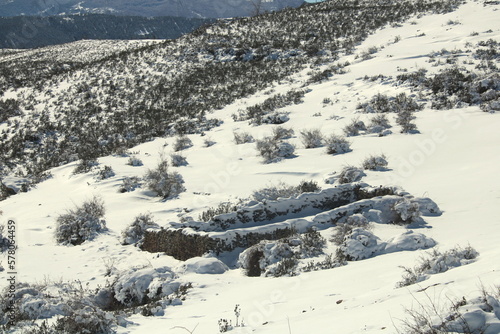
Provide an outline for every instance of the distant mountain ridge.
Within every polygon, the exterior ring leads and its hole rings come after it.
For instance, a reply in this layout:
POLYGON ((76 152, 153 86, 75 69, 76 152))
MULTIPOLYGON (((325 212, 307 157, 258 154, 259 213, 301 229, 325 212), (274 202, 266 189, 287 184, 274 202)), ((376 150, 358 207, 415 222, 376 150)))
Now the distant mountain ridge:
POLYGON ((65 14, 72 14, 93 13, 136 16, 174 16, 194 18, 224 18, 240 16, 249 16, 259 12, 280 10, 287 7, 298 7, 305 1, 301 0, 192 0, 188 1, 182 0, 86 0, 82 1, 76 0, 1 0, 0 5, 0 16, 7 17, 26 15, 43 15, 47 16, 65 14))
POLYGON ((81 15, 62 15, 46 17, 23 16, 0 18, 0 48, 18 49, 25 48, 33 48, 65 43, 86 39, 120 39, 124 40, 139 39, 174 39, 192 31, 205 24, 211 23, 215 19, 209 19, 174 17, 154 17, 150 18, 138 16, 120 16, 104 14, 85 14, 81 15))

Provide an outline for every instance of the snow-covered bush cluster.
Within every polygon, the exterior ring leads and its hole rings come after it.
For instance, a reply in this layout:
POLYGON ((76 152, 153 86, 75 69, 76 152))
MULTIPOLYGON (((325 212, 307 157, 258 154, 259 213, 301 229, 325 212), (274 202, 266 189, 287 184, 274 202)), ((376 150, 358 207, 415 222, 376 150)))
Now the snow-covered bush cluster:
POLYGON ((280 112, 275 110, 294 104, 300 104, 305 93, 303 90, 291 90, 284 94, 277 94, 268 98, 264 102, 249 107, 243 111, 239 111, 238 115, 233 115, 233 118, 238 121, 248 120, 252 124, 258 125, 265 124, 282 124, 288 121, 288 114, 285 112, 280 112))
POLYGON ((193 144, 191 140, 186 136, 179 136, 180 137, 177 137, 175 143, 174 141, 173 147, 174 151, 178 152, 179 151, 187 149, 193 146, 193 144))
POLYGON ((270 185, 257 190, 253 191, 251 198, 256 201, 261 202, 278 200, 280 198, 292 198, 303 193, 313 192, 317 192, 321 190, 321 189, 315 181, 303 181, 295 186, 291 185, 281 182, 276 185, 270 185))
MULTIPOLYGON (((0 253, 4 251, 9 248, 10 242, 10 241, 7 237, 5 229, 5 225, 0 225, 0 253)), ((1 210, 0 212, 1 214, 1 210)))
POLYGON ((379 155, 372 155, 365 159, 362 164, 363 169, 365 169, 377 171, 382 171, 387 169, 388 164, 387 157, 383 154, 379 155))
POLYGON ((0 311, 0 324, 4 325, 8 322, 23 327, 31 325, 34 320, 48 319, 61 316, 49 325, 46 321, 32 329, 34 333, 76 333, 80 334, 89 333, 113 333, 118 320, 113 313, 104 311, 99 304, 102 301, 98 295, 85 288, 78 281, 74 283, 61 283, 49 282, 42 284, 33 284, 19 283, 12 294, 2 293, 0 300, 2 304, 0 311), (15 309, 14 313, 8 313, 9 305, 15 309), (15 319, 8 317, 15 313, 15 319), (47 332, 39 331, 45 327, 47 332))
POLYGON ((179 173, 175 172, 169 172, 168 167, 168 162, 162 157, 159 162, 155 169, 149 169, 144 176, 144 181, 147 188, 155 193, 164 199, 169 199, 173 198, 177 196, 181 193, 185 191, 185 187, 183 185, 184 181, 182 177, 179 173))
POLYGON ((360 134, 360 132, 363 132, 367 130, 367 128, 363 121, 359 120, 359 118, 355 118, 347 125, 343 128, 344 133, 347 137, 352 136, 356 136, 360 134))
POLYGON ((413 97, 410 97, 403 93, 400 94, 395 97, 390 97, 386 95, 380 93, 370 98, 372 99, 368 102, 357 105, 357 109, 365 113, 386 113, 415 112, 420 110, 424 107, 418 104, 413 97))
POLYGON ((273 137, 267 137, 256 141, 256 148, 259 153, 264 159, 264 163, 271 163, 280 161, 286 158, 290 158, 294 156, 295 147, 291 144, 282 140, 278 140, 273 137))
POLYGON ((122 183, 119 188, 119 193, 131 192, 138 188, 140 188, 142 184, 142 180, 138 177, 134 176, 129 177, 125 176, 122 181, 122 183))
POLYGON ((234 132, 233 134, 234 138, 234 142, 238 145, 248 143, 252 143, 254 142, 254 138, 253 137, 250 133, 246 132, 234 132))
POLYGON ((337 135, 333 134, 331 135, 325 139, 325 143, 328 155, 329 154, 339 154, 346 153, 351 151, 350 146, 351 143, 346 139, 344 137, 337 135))
POLYGON ((371 118, 367 131, 370 133, 377 133, 381 135, 386 135, 390 133, 390 130, 386 130, 392 127, 391 126, 388 118, 386 114, 377 114, 371 118))
POLYGON ((406 267, 402 267, 405 272, 402 280, 397 283, 397 287, 403 287, 417 283, 427 279, 431 275, 444 272, 454 268, 474 262, 479 255, 479 253, 469 245, 464 248, 458 246, 454 248, 444 252, 434 249, 428 253, 426 257, 422 257, 419 262, 414 268, 406 267))
POLYGON ((187 158, 180 154, 171 154, 171 162, 172 166, 177 167, 184 166, 188 165, 187 158))
POLYGON ((113 298, 125 307, 132 307, 146 304, 168 296, 177 291, 181 284, 176 279, 176 275, 167 267, 155 268, 133 269, 119 274, 117 279, 112 286, 112 290, 113 298))
POLYGON ((419 220, 421 214, 420 210, 419 203, 406 198, 405 198, 395 203, 393 207, 393 211, 397 213, 399 220, 394 222, 397 223, 410 224, 419 220))
POLYGON ((58 244, 67 245, 79 245, 88 240, 91 240, 99 234, 107 230, 105 220, 103 219, 105 212, 104 204, 101 198, 95 196, 94 198, 85 202, 79 207, 69 210, 65 213, 58 216, 56 220, 55 238, 58 244))
POLYGON ((331 173, 327 175, 324 181, 327 184, 333 184, 337 183, 342 184, 357 182, 361 180, 366 175, 362 169, 354 166, 346 166, 342 168, 341 172, 337 174, 336 172, 331 173))
POLYGON ((144 165, 141 159, 137 157, 133 156, 129 158, 127 163, 128 165, 136 167, 144 165))
POLYGON ((107 166, 107 165, 97 171, 97 178, 100 180, 104 180, 112 177, 116 175, 114 171, 111 166, 107 166))
POLYGON ((382 241, 371 232, 363 228, 355 227, 345 236, 343 241, 339 248, 346 260, 351 261, 363 260, 378 255, 401 251, 424 249, 434 247, 437 243, 432 239, 420 233, 416 233, 410 230, 400 235, 385 242, 382 241))
POLYGON ((131 224, 126 227, 122 232, 121 237, 121 243, 124 245, 131 245, 131 244, 141 247, 142 243, 146 230, 151 229, 156 229, 160 227, 155 223, 151 214, 147 213, 138 215, 131 224))
POLYGON ((291 138, 294 134, 294 130, 291 128, 286 128, 282 126, 276 126, 278 127, 274 127, 272 131, 272 137, 276 140, 283 140, 291 138))
POLYGON ((299 260, 319 255, 323 253, 326 241, 319 232, 312 229, 303 234, 274 241, 265 240, 247 249, 240 254, 238 262, 241 268, 245 269, 248 276, 272 276, 276 277, 288 275, 292 276, 297 274, 297 265, 299 260))
POLYGON ((467 299, 464 296, 456 301, 451 301, 450 305, 444 309, 437 303, 432 301, 427 304, 419 303, 419 307, 414 307, 410 309, 406 309, 407 318, 403 320, 399 330, 405 333, 417 334, 438 333, 456 333, 473 334, 477 333, 486 334, 495 334, 500 333, 500 294, 496 292, 488 292, 483 288, 482 295, 478 297, 467 299))
POLYGON ((315 148, 323 146, 324 137, 320 130, 321 129, 312 129, 308 130, 302 130, 300 133, 301 139, 303 144, 306 149, 313 148, 315 148))

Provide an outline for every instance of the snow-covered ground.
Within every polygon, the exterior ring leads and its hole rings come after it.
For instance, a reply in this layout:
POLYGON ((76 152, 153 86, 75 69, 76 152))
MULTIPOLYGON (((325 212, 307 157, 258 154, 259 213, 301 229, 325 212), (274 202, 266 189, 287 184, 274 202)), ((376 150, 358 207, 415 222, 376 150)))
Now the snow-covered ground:
MULTIPOLYGON (((177 282, 193 284, 184 302, 166 307, 163 315, 148 317, 136 313, 127 319, 134 323, 117 328, 118 333, 218 333, 220 319, 237 320, 233 309, 239 304, 245 326, 232 329, 234 333, 397 333, 407 315, 405 309, 431 304, 448 312, 451 301, 480 297, 482 288, 493 292, 500 284, 499 209, 500 199, 500 121, 498 113, 486 113, 475 107, 447 110, 424 109, 416 114, 419 134, 401 134, 391 114, 392 134, 382 137, 372 134, 350 137, 352 152, 330 156, 323 147, 306 150, 299 137, 300 130, 320 129, 323 134, 342 134, 342 128, 357 116, 367 124, 372 115, 355 114, 356 106, 378 93, 393 96, 401 92, 412 93, 407 86, 394 86, 391 81, 361 79, 381 74, 393 77, 425 67, 433 74, 446 65, 434 67, 428 62, 430 53, 443 50, 464 50, 480 41, 500 39, 499 5, 484 5, 482 1, 468 1, 455 12, 412 19, 400 27, 388 27, 377 32, 356 48, 355 55, 344 56, 339 62, 351 61, 347 74, 335 76, 323 83, 310 85, 303 103, 285 108, 291 119, 282 126, 294 129, 296 134, 288 141, 296 146, 295 157, 266 165, 257 154, 254 143, 235 145, 232 132, 250 132, 256 140, 271 134, 274 125, 255 126, 232 120, 232 114, 265 98, 263 92, 214 112, 213 116, 224 120, 224 124, 202 135, 189 136, 194 146, 181 152, 189 165, 171 168, 183 176, 186 190, 176 199, 161 201, 141 188, 124 194, 117 192, 125 176, 141 176, 158 162, 161 152, 170 155, 175 138, 159 138, 129 150, 144 163, 137 167, 127 165, 129 157, 110 156, 99 159, 100 166, 111 166, 116 175, 99 181, 93 173, 73 175, 76 163, 52 169, 53 177, 30 191, 13 196, 0 203, 1 220, 13 219, 17 224, 17 280, 21 282, 66 281, 79 280, 93 288, 104 285, 114 277, 105 277, 106 269, 114 265, 113 276, 132 268, 169 268, 178 275, 177 282), (336 268, 305 273, 292 277, 246 277, 243 270, 235 266, 235 254, 220 257, 230 266, 223 274, 202 274, 208 265, 196 269, 196 264, 185 265, 169 256, 144 252, 133 246, 120 245, 120 234, 138 214, 150 212, 159 226, 168 226, 189 215, 196 220, 201 212, 222 202, 248 198, 253 191, 268 185, 283 182, 294 185, 303 180, 314 180, 324 188, 333 187, 324 183, 325 177, 347 165, 359 166, 367 156, 385 154, 389 163, 387 171, 368 171, 362 181, 374 186, 397 185, 416 197, 430 197, 444 213, 434 217, 424 217, 426 225, 416 226, 415 231, 435 240, 439 249, 445 251, 456 246, 471 246, 479 252, 479 257, 472 263, 432 276, 418 284, 396 288, 404 272, 399 266, 414 267, 426 250, 407 251, 384 254, 336 268), (89 199, 98 194, 105 203, 108 232, 80 246, 62 246, 55 243, 54 232, 58 215, 89 199), (355 56, 374 46, 380 48, 371 59, 363 61, 355 56), (206 148, 203 141, 208 138, 216 143, 206 148), (328 97, 333 103, 322 103, 328 97)), ((405 226, 375 224, 371 231, 384 241, 407 231, 405 226)), ((487 333, 500 333, 500 306, 498 308, 487 333)), ((0 273, 0 287, 8 284, 7 256, 4 252, 0 263, 7 269, 0 273)), ((287 92, 291 86, 287 83, 274 87, 276 93, 287 92)), ((327 239, 333 234, 333 228, 325 228, 320 231, 327 239)), ((458 61, 469 60, 466 53, 458 61)), ((224 271, 224 267, 216 266, 215 271, 224 271)), ((299 75, 294 79, 300 83, 303 78, 299 75)))

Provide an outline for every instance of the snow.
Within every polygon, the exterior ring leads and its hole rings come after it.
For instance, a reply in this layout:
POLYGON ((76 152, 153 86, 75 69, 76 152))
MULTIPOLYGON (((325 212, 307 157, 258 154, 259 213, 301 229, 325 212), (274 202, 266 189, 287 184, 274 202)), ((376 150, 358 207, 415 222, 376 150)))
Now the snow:
MULTIPOLYGON (((405 308, 433 302, 440 305, 465 297, 470 304, 461 307, 465 321, 473 329, 488 323, 487 334, 500 334, 500 305, 493 298, 488 302, 493 311, 483 311, 484 303, 474 299, 481 295, 481 284, 489 291, 500 285, 499 212, 500 194, 499 113, 484 113, 477 107, 438 111, 427 109, 418 112, 416 121, 420 134, 400 134, 398 127, 386 136, 367 134, 349 138, 352 152, 330 156, 324 147, 305 149, 298 135, 299 130, 317 128, 324 134, 339 133, 356 115, 366 123, 371 116, 354 114, 355 106, 378 93, 394 94, 408 89, 384 83, 358 80, 366 75, 399 75, 404 67, 411 71, 426 67, 430 72, 439 70, 426 62, 433 51, 465 48, 465 44, 500 38, 500 24, 497 7, 470 0, 453 13, 416 18, 400 27, 390 27, 378 31, 356 48, 359 53, 373 46, 385 46, 371 58, 362 62, 353 55, 339 59, 352 61, 349 72, 322 83, 312 85, 302 104, 286 107, 288 121, 283 125, 296 130, 296 135, 287 141, 295 146, 295 157, 264 165, 253 143, 235 145, 232 131, 245 131, 260 139, 272 134, 273 124, 254 126, 244 122, 233 122, 230 116, 240 108, 262 101, 262 92, 214 112, 213 116, 226 120, 223 125, 205 133, 207 137, 189 135, 193 145, 182 152, 189 165, 170 169, 183 175, 186 190, 175 199, 162 201, 141 188, 125 193, 118 193, 122 178, 142 175, 157 164, 159 150, 173 148, 175 138, 159 138, 131 149, 142 163, 127 164, 128 157, 109 156, 99 159, 100 165, 111 165, 116 175, 104 180, 96 180, 93 174, 73 175, 74 163, 52 169, 53 176, 29 192, 15 195, 0 203, 1 220, 14 219, 17 224, 18 281, 32 283, 44 280, 82 281, 94 288, 106 285, 106 260, 114 264, 115 292, 118 300, 127 303, 132 298, 167 296, 183 283, 193 283, 185 301, 176 300, 150 318, 137 313, 127 319, 134 323, 117 329, 118 333, 183 332, 178 326, 196 329, 196 333, 218 333, 218 319, 235 319, 234 306, 239 303, 245 327, 234 327, 233 333, 285 333, 291 328, 292 333, 396 333, 401 320, 406 318, 405 308), (345 246, 352 257, 364 261, 350 261, 347 266, 299 274, 294 277, 245 277, 243 269, 235 266, 241 249, 215 257, 194 258, 183 262, 162 254, 147 253, 132 245, 121 245, 121 232, 140 214, 150 212, 161 227, 179 226, 182 218, 192 217, 185 223, 222 239, 238 233, 266 232, 276 228, 295 226, 302 231, 311 226, 322 226, 321 234, 328 238, 335 228, 331 221, 343 222, 343 213, 358 211, 373 224, 373 231, 355 229, 345 246), (248 198, 254 190, 282 181, 292 185, 311 178, 324 188, 323 192, 256 204, 240 209, 250 216, 257 210, 291 211, 278 219, 252 220, 249 224, 238 221, 226 231, 195 221, 201 212, 222 202, 248 198), (299 207, 353 185, 324 184, 325 175, 338 174, 345 165, 360 166, 366 157, 383 153, 387 157, 388 169, 381 171, 366 170, 362 181, 376 188, 381 185, 400 187, 399 194, 357 201, 335 209, 321 212, 299 207), (54 235, 57 215, 99 194, 105 203, 107 232, 74 247, 56 245, 54 235), (470 245, 480 253, 475 261, 429 277, 419 284, 397 290, 396 283, 402 278, 401 266, 413 267, 428 248, 438 244, 441 250, 470 245), (395 204, 403 220, 419 219, 409 227, 380 223, 390 219, 395 204), (202 142, 208 137, 216 143, 206 148, 202 142), (322 107, 325 96, 337 102, 322 107), (459 21, 460 25, 446 25, 449 20, 459 21), (396 35, 402 37, 398 43, 392 43, 396 35), (423 217, 413 216, 417 209, 423 217)), ((61 314, 59 299, 39 309, 42 318, 61 314)), ((276 263, 275 254, 290 250, 281 244, 266 244, 270 264, 276 263)), ((0 287, 7 286, 8 272, 0 272, 0 287)), ((23 307, 30 308, 39 301, 34 293, 23 307)), ((277 92, 291 89, 287 82, 275 87, 277 92)), ((458 320, 449 324, 460 334, 461 326, 458 320)), ((235 218, 232 213, 218 216, 221 221, 235 218)), ((1 259, 2 267, 8 265, 5 252, 1 259)))

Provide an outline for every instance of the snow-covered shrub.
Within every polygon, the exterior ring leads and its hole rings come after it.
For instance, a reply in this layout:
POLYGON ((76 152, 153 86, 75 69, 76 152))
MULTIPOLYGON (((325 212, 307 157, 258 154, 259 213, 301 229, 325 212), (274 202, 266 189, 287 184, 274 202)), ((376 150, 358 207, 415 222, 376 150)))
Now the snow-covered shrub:
POLYGON ((304 145, 306 149, 313 148, 321 147, 323 144, 323 139, 324 139, 323 135, 320 130, 321 129, 314 129, 310 130, 302 130, 300 133, 302 142, 304 145))
POLYGON ((122 245, 129 245, 133 244, 137 246, 141 246, 144 237, 145 231, 151 228, 154 229, 160 227, 154 221, 152 215, 149 213, 138 215, 131 224, 124 229, 121 234, 121 241, 122 245))
POLYGON ((184 181, 182 177, 179 173, 175 172, 168 172, 168 163, 162 156, 160 161, 155 169, 149 169, 143 178, 147 188, 165 199, 169 199, 173 198, 177 196, 181 193, 185 191, 185 187, 183 185, 184 181))
POLYGON ((193 146, 193 144, 191 140, 186 136, 179 136, 174 143, 173 148, 176 152, 187 149, 193 146))
MULTIPOLYGON (((7 237, 5 231, 5 227, 4 225, 0 225, 0 253, 4 251, 9 248, 10 244, 10 240, 7 237)), ((1 210, 0 213, 1 215, 1 210)))
POLYGON ((141 187, 141 180, 140 178, 135 176, 129 177, 128 176, 123 178, 122 183, 120 186, 119 191, 121 193, 129 192, 133 191, 138 188, 141 187))
POLYGON ((309 192, 316 192, 322 190, 315 181, 301 181, 300 185, 295 186, 280 182, 276 185, 270 185, 254 191, 251 198, 259 202, 263 202, 271 200, 276 200, 279 198, 289 198, 294 197, 302 193, 309 192))
POLYGON ((273 128, 273 132, 272 135, 273 139, 278 140, 282 140, 291 138, 294 134, 294 130, 291 128, 287 128, 280 126, 276 126, 278 127, 273 128))
POLYGON ((223 262, 216 258, 210 257, 211 258, 196 257, 188 260, 183 263, 178 269, 184 273, 210 274, 222 274, 229 270, 229 269, 223 262))
POLYGON ((317 192, 321 190, 321 188, 316 181, 310 180, 312 181, 308 181, 302 180, 297 187, 296 187, 299 194, 302 193, 304 193, 317 192))
POLYGON ((104 180, 109 178, 115 176, 115 173, 111 166, 107 166, 107 165, 100 169, 99 170, 97 174, 97 178, 100 180, 104 180))
POLYGON ((323 249, 326 244, 326 239, 317 231, 311 228, 305 233, 300 235, 301 244, 300 245, 300 252, 303 257, 309 257, 316 256, 323 253, 323 249))
POLYGON ((281 161, 282 159, 287 158, 293 157, 295 148, 292 144, 282 141, 276 140, 271 137, 266 137, 261 140, 257 140, 256 144, 256 148, 260 155, 265 159, 265 163, 269 163, 281 161))
POLYGON ((127 163, 128 165, 136 167, 144 165, 141 159, 134 156, 133 156, 129 158, 127 163))
POLYGON ((103 311, 97 303, 96 291, 85 288, 77 281, 73 283, 47 282, 43 284, 36 284, 18 283, 11 291, 0 296, 0 325, 4 325, 8 322, 12 323, 20 329, 27 325, 24 321, 28 320, 32 326, 26 333, 47 334, 72 333, 83 334, 94 333, 99 334, 114 333, 116 318, 112 313, 103 311), (49 322, 45 321, 38 325, 33 325, 34 320, 49 319, 57 317, 57 320, 49 322), (13 307, 15 312, 9 314, 7 306, 13 307), (14 313, 15 319, 11 317, 14 313))
POLYGON ((217 207, 213 207, 209 208, 201 213, 198 218, 200 221, 207 222, 211 220, 216 216, 222 214, 236 211, 238 209, 238 205, 234 204, 230 202, 221 202, 217 207))
POLYGON ((380 250, 382 244, 379 238, 369 231, 362 228, 357 228, 352 229, 349 233, 345 235, 343 243, 340 245, 339 250, 344 254, 346 261, 354 261, 366 259, 371 257, 377 254, 380 250))
POLYGON ((299 260, 323 254, 323 250, 326 244, 326 240, 317 231, 310 229, 305 234, 292 236, 273 241, 264 240, 248 248, 240 254, 238 263, 245 270, 248 276, 272 276, 276 277, 285 276, 294 276, 298 272, 297 267, 299 260))
POLYGON ((380 133, 387 129, 391 127, 389 120, 386 114, 378 114, 373 117, 372 117, 368 126, 368 132, 373 133, 380 133))
POLYGON ((85 202, 79 207, 69 210, 64 214, 59 215, 56 221, 55 237, 58 244, 67 245, 79 245, 88 240, 91 240, 100 233, 107 230, 105 220, 103 219, 105 212, 104 204, 101 198, 95 197, 92 199, 85 202))
POLYGON ((418 301, 418 308, 404 309, 407 315, 406 319, 402 320, 401 326, 397 329, 398 333, 421 334, 447 333, 482 334, 495 334, 500 333, 500 297, 493 292, 489 292, 483 291, 481 296, 474 298, 467 299, 464 297, 455 301, 450 301, 449 305, 444 306, 433 301, 429 298, 429 304, 424 304, 418 301))
POLYGON ((184 166, 188 165, 188 163, 186 159, 187 158, 180 154, 171 154, 171 162, 172 166, 177 167, 184 166))
POLYGON ((261 122, 264 124, 282 124, 288 121, 289 117, 287 112, 273 112, 262 117, 261 122))
POLYGON ((252 143, 254 142, 254 138, 253 137, 250 133, 246 132, 233 132, 234 140, 234 142, 238 145, 248 143, 252 143))
POLYGON ((344 153, 349 152, 351 151, 350 146, 350 142, 344 137, 338 135, 332 134, 325 140, 326 144, 327 152, 329 154, 340 154, 344 153))
POLYGON ((291 270, 296 266, 291 267, 292 262, 297 263, 291 259, 296 257, 296 254, 292 247, 298 247, 301 243, 299 238, 290 239, 286 238, 275 241, 264 240, 242 252, 239 257, 239 263, 242 268, 246 270, 248 276, 260 276, 264 273, 264 276, 275 276, 275 274, 291 274, 291 270))
POLYGON ((116 320, 113 314, 102 310, 94 306, 86 305, 82 305, 82 307, 73 309, 71 311, 68 315, 57 319, 56 323, 52 326, 54 333, 59 333, 90 334, 88 333, 102 334, 115 333, 114 327, 116 327, 116 320))
POLYGON ((210 138, 205 138, 204 141, 204 147, 210 147, 216 144, 217 143, 210 138))
POLYGON ((365 131, 367 130, 366 126, 363 121, 359 120, 359 118, 355 118, 349 124, 344 127, 343 131, 344 133, 347 137, 352 136, 356 136, 360 134, 360 131, 365 131))
POLYGON ((413 114, 413 112, 408 110, 403 110, 405 111, 402 111, 397 114, 396 123, 401 126, 401 133, 418 133, 418 130, 416 124, 412 121, 416 119, 416 118, 413 114))
POLYGON ((80 161, 73 171, 73 174, 79 174, 86 173, 90 171, 96 166, 98 165, 98 164, 97 160, 93 159, 81 159, 80 161))
POLYGON ((402 224, 410 224, 420 219, 421 212, 420 211, 418 202, 404 198, 399 201, 395 203, 392 209, 397 215, 397 220, 393 223, 402 224))
POLYGON ((135 268, 129 271, 124 272, 119 275, 112 288, 114 299, 127 308, 146 304, 150 302, 170 295, 178 290, 180 283, 175 280, 175 274, 166 266, 161 268, 149 268, 139 269, 135 268))
POLYGON ((357 109, 361 109, 366 113, 385 113, 392 112, 399 113, 403 111, 414 112, 422 109, 424 107, 418 104, 413 98, 408 96, 404 93, 400 93, 395 97, 388 97, 387 95, 379 94, 375 95, 369 102, 362 104, 358 105, 357 109))
POLYGON ((401 251, 412 251, 420 249, 427 249, 436 246, 435 240, 420 233, 416 233, 411 230, 409 230, 401 234, 386 241, 383 253, 391 253, 401 251))
POLYGON ((427 256, 421 258, 419 263, 413 268, 405 267, 401 267, 405 272, 403 275, 403 279, 397 283, 397 287, 402 287, 411 285, 427 279, 429 275, 445 272, 453 268, 472 263, 480 254, 470 245, 464 248, 458 246, 443 253, 435 249, 427 253, 427 256))
POLYGON ((369 230, 369 226, 368 221, 363 215, 359 214, 355 214, 348 217, 344 223, 338 223, 330 240, 332 242, 337 245, 341 245, 345 241, 347 236, 351 234, 354 228, 359 228, 369 230))
POLYGON ((288 198, 297 195, 297 191, 296 186, 290 185, 280 181, 277 185, 270 185, 257 190, 253 191, 252 198, 257 201, 261 202, 269 200, 276 200, 279 198, 288 198))
POLYGON ((387 169, 388 163, 387 158, 384 153, 380 155, 372 155, 368 157, 363 161, 362 165, 363 169, 367 170, 382 171, 387 169))
POLYGON ((279 261, 275 266, 271 268, 267 271, 265 276, 269 276, 271 275, 275 277, 290 276, 295 276, 296 274, 296 269, 298 262, 297 258, 291 257, 289 258, 285 258, 279 261))
POLYGON ((355 182, 360 181, 362 177, 366 175, 362 169, 352 166, 344 166, 337 179, 338 183, 342 184, 355 182))

